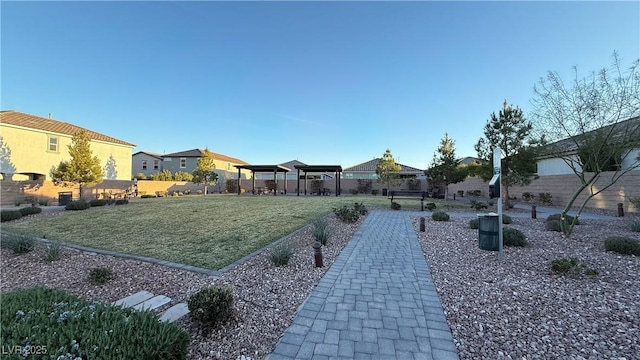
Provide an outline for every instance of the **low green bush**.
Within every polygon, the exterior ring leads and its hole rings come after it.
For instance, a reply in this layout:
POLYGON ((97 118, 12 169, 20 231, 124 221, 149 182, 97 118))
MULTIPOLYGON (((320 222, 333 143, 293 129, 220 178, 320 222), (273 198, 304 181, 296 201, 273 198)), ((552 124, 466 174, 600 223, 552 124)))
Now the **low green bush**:
POLYGON ((78 200, 69 202, 65 207, 66 210, 70 210, 74 211, 79 210, 85 210, 90 208, 91 207, 90 203, 84 200, 85 199, 80 199, 78 200))
POLYGON ((561 221, 559 220, 547 220, 545 226, 546 230, 551 231, 561 232, 562 230, 561 225, 561 221))
POLYGON ((294 254, 294 250, 292 246, 288 244, 282 244, 273 248, 270 255, 272 263, 277 267, 286 266, 291 258, 294 254))
POLYGON ((523 247, 527 245, 528 243, 524 234, 520 230, 506 227, 503 227, 503 246, 516 246, 523 247))
POLYGON ((38 204, 41 206, 48 206, 49 200, 44 198, 42 198, 38 200, 38 204))
POLYGON ((358 220, 360 215, 359 212, 352 208, 349 208, 349 207, 345 205, 339 208, 334 208, 333 211, 337 218, 344 222, 348 223, 352 223, 357 221, 358 220))
POLYGON ((25 216, 34 214, 38 214, 42 212, 42 208, 38 207, 30 206, 28 207, 24 207, 19 209, 20 212, 22 216, 25 216))
POLYGON ((191 318, 200 323, 204 328, 211 329, 216 327, 224 323, 232 316, 234 299, 231 288, 212 287, 204 289, 189 297, 187 302, 191 318))
POLYGON ((372 188, 371 193, 373 196, 377 196, 379 194, 379 190, 375 189, 373 189, 372 188))
POLYGON ((446 212, 440 211, 436 211, 432 213, 432 219, 435 221, 445 221, 445 222, 450 220, 450 216, 446 212))
POLYGON ((140 196, 142 197, 140 198, 156 198, 156 195, 152 194, 145 194, 140 196))
POLYGON ((105 199, 94 199, 89 202, 89 203, 91 207, 96 207, 103 206, 107 205, 107 200, 105 199))
POLYGON ((0 216, 1 222, 10 221, 14 220, 19 219, 22 217, 22 213, 18 210, 1 210, 0 212, 0 216))
POLYGON ((476 210, 488 209, 488 205, 483 202, 478 201, 475 199, 471 199, 470 202, 470 207, 476 210))
POLYGON ((469 227, 472 229, 478 229, 479 227, 479 222, 478 218, 474 218, 469 221, 469 227))
POLYGON ((94 268, 90 270, 89 277, 90 282, 94 285, 103 285, 105 284, 114 277, 112 270, 104 267, 97 267, 99 268, 94 268))
POLYGON ((28 236, 20 234, 4 234, 2 238, 0 245, 4 248, 12 250, 16 254, 24 254, 32 251, 35 247, 36 243, 34 239, 28 236))
POLYGON ((128 199, 118 199, 115 201, 115 205, 124 205, 129 203, 128 199))
POLYGON ((156 191, 155 193, 157 197, 166 197, 168 193, 167 191, 156 191))
POLYGON ((620 254, 640 256, 640 241, 632 238, 615 236, 614 237, 610 237, 605 240, 605 250, 615 252, 620 254))
POLYGON ((401 208, 401 204, 398 203, 394 201, 390 203, 392 204, 390 205, 391 209, 396 210, 400 210, 401 208))
POLYGON ((629 221, 630 229, 631 231, 636 232, 640 232, 640 218, 633 218, 629 221))
POLYGON ((437 206, 435 203, 431 202, 425 204, 425 208, 430 211, 436 210, 437 206))
POLYGON ((45 260, 49 262, 55 261, 59 260, 63 251, 62 243, 59 241, 51 241, 53 242, 49 243, 45 250, 44 257, 45 260))
MULTIPOLYGON (((29 344, 32 350, 44 350, 45 354, 31 356, 27 358, 66 359, 153 359, 165 360, 176 359, 181 360, 186 359, 189 335, 174 324, 158 321, 156 315, 149 311, 140 312, 132 308, 124 308, 96 302, 90 302, 57 289, 33 288, 2 293, 1 301, 0 323, 2 328, 2 343, 25 347, 29 344)), ((8 355, 7 359, 21 359, 24 357, 8 355)))
MULTIPOLYGON (((553 215, 549 215, 546 220, 548 221, 552 221, 555 220, 560 221, 561 219, 561 214, 551 214, 553 215)), ((564 221, 569 224, 570 224, 574 221, 574 217, 570 215, 566 215, 564 221)), ((575 225, 580 225, 580 223, 579 219, 576 219, 576 221, 575 225)))
POLYGON ((538 198, 541 204, 545 205, 549 205, 553 203, 552 196, 550 193, 542 193, 542 192, 538 194, 538 198))
POLYGON ((327 220, 323 217, 313 219, 312 224, 312 233, 315 240, 319 242, 323 245, 327 245, 330 235, 329 226, 327 220))
POLYGON ((351 189, 349 190, 351 194, 352 195, 356 195, 360 192, 356 189, 351 189))
POLYGON ((511 224, 512 222, 512 218, 510 216, 503 214, 502 217, 502 223, 505 224, 511 224))
POLYGON ((576 257, 569 258, 560 258, 553 260, 551 266, 551 270, 556 273, 574 276, 587 275, 591 276, 599 274, 596 269, 589 268, 585 262, 576 257))

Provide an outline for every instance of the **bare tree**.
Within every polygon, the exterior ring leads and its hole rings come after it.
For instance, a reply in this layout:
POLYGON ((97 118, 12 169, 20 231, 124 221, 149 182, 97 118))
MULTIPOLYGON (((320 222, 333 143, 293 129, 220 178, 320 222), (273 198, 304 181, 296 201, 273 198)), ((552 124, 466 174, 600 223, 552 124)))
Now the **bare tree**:
POLYGON ((583 78, 579 76, 577 66, 573 68, 574 75, 571 83, 566 85, 559 73, 550 71, 534 87, 533 116, 537 129, 545 134, 553 142, 544 147, 544 154, 549 157, 560 158, 580 180, 580 185, 575 191, 565 206, 561 214, 562 232, 569 237, 580 214, 591 199, 613 185, 624 175, 640 166, 640 71, 640 60, 635 60, 628 69, 624 70, 618 55, 614 53, 611 67, 594 72, 583 78), (571 223, 564 221, 568 211, 576 204, 577 199, 585 190, 589 193, 579 206, 576 218, 571 223), (605 185, 594 186, 603 176, 607 176, 605 185))

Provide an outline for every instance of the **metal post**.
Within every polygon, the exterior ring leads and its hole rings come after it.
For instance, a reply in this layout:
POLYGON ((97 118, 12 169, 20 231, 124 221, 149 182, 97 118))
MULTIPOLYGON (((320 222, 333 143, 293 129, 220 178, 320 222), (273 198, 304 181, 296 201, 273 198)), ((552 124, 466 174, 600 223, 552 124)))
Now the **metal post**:
POLYGON ((532 219, 536 219, 537 218, 537 214, 536 205, 532 205, 531 208, 531 217, 532 219))
POLYGON ((624 214, 623 203, 618 203, 617 205, 618 213, 618 217, 624 217, 624 214))
MULTIPOLYGON (((502 205, 502 195, 501 197, 502 189, 502 178, 500 175, 500 190, 498 200, 498 221, 499 235, 499 239, 498 260, 501 262, 503 259, 503 229, 502 218, 503 212, 502 205)), ((502 152, 500 148, 496 147, 493 153, 493 158, 494 174, 501 174, 501 158, 502 152)))
POLYGON ((426 218, 422 217, 420 219, 420 232, 425 232, 425 219, 426 218))
POLYGON ((316 241, 312 246, 314 250, 315 260, 315 267, 323 267, 323 256, 321 250, 321 246, 322 246, 320 242, 316 241))
POLYGON ((424 211, 424 201, 425 200, 421 199, 421 211, 424 211))

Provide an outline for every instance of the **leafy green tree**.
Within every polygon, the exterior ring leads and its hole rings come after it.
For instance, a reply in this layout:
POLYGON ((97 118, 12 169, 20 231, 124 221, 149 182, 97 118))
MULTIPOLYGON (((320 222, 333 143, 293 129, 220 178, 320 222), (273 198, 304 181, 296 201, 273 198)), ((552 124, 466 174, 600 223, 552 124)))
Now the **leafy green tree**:
POLYGON ((430 182, 435 185, 443 185, 445 190, 445 200, 448 199, 448 185, 463 181, 467 175, 467 171, 460 166, 460 160, 456 159, 455 152, 455 141, 448 136, 448 133, 445 133, 445 137, 441 140, 440 145, 434 155, 431 166, 425 172, 430 182))
POLYGON ((578 202, 579 208, 573 221, 561 221, 561 227, 564 234, 570 236, 580 214, 591 199, 612 186, 626 173, 640 168, 640 156, 634 153, 640 146, 640 59, 636 59, 627 70, 623 69, 618 55, 614 52, 612 66, 590 74, 583 78, 579 77, 577 67, 573 67, 574 73, 571 83, 565 83, 557 72, 548 72, 546 78, 541 78, 534 88, 533 117, 538 130, 545 133, 553 142, 544 147, 544 155, 561 159, 580 180, 580 185, 574 192, 561 213, 561 218, 566 220, 568 211, 578 202), (577 198, 586 191, 586 195, 580 203, 577 198), (598 186, 593 186, 600 179, 598 186))
POLYGON ((156 181, 172 181, 173 177, 172 172, 167 169, 165 169, 161 172, 159 172, 155 174, 150 175, 150 179, 156 181))
POLYGON ((386 184, 388 190, 392 186, 398 186, 401 182, 399 174, 401 170, 401 165, 396 164, 391 152, 388 148, 379 162, 376 169, 377 182, 381 183, 386 184))
POLYGON ((501 190, 505 209, 510 208, 509 187, 515 185, 528 185, 536 172, 536 147, 544 142, 544 137, 538 138, 534 136, 532 123, 526 120, 521 109, 507 104, 506 99, 498 115, 492 113, 484 128, 484 135, 475 146, 479 158, 484 160, 478 169, 478 173, 484 180, 489 180, 493 172, 493 152, 496 147, 500 147, 503 155, 501 166, 501 190))
POLYGON ((61 161, 58 167, 54 168, 51 173, 52 181, 56 184, 61 184, 65 185, 72 184, 79 184, 81 197, 82 195, 82 185, 87 184, 93 184, 101 182, 104 175, 99 158, 93 155, 90 146, 90 139, 86 131, 81 130, 72 137, 72 144, 68 145, 69 154, 71 158, 69 161, 61 161))
POLYGON ((193 182, 197 184, 204 184, 204 194, 207 195, 207 190, 209 185, 215 185, 217 181, 218 177, 217 173, 215 171, 216 167, 213 155, 206 147, 202 155, 199 159, 196 168, 193 172, 193 182))

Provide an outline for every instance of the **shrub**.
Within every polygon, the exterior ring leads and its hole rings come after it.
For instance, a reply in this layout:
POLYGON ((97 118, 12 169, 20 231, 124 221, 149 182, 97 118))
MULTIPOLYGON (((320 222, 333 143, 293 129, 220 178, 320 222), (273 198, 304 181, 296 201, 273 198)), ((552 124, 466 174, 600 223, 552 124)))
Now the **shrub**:
POLYGON ((193 175, 190 173, 182 171, 179 171, 173 174, 173 176, 175 181, 184 181, 188 182, 193 180, 193 175))
POLYGON ((183 191, 184 195, 189 195, 191 194, 191 190, 189 189, 187 189, 183 191))
POLYGON ((0 213, 0 218, 1 222, 9 221, 19 219, 22 217, 22 213, 18 210, 1 210, 0 213))
POLYGON ((56 261, 60 259, 63 250, 62 243, 59 241, 52 241, 46 248, 44 256, 44 259, 49 262, 56 261))
POLYGON ((420 179, 410 178, 406 180, 407 184, 409 190, 420 190, 421 188, 421 181, 420 179))
POLYGON ((315 240, 319 242, 323 245, 326 245, 330 236, 330 233, 327 220, 322 217, 313 220, 312 223, 313 228, 312 233, 315 240))
POLYGON ((118 199, 115 201, 115 205, 124 205, 129 203, 128 199, 118 199))
MULTIPOLYGON (((96 302, 90 302, 60 290, 39 287, 25 290, 19 290, 3 293, 1 321, 3 344, 27 345, 47 345, 47 354, 30 356, 27 358, 66 359, 155 359, 161 360, 178 359, 185 360, 190 336, 176 325, 158 321, 156 315, 149 311, 140 312, 132 308, 124 308, 96 302)), ((6 358, 22 358, 20 355, 6 358)))
POLYGON ((174 190, 171 194, 172 197, 175 197, 179 196, 179 192, 175 191, 174 190))
POLYGON ((79 210, 85 210, 89 208, 91 206, 89 202, 87 202, 83 199, 79 199, 79 200, 69 202, 65 207, 66 210, 70 210, 74 211, 79 210))
POLYGON ((470 207, 476 210, 487 209, 488 207, 488 205, 475 199, 471 199, 470 202, 470 207))
POLYGON ((105 199, 94 199, 89 202, 89 203, 91 207, 96 207, 103 206, 107 205, 107 200, 105 199))
POLYGON ((25 216, 34 214, 38 214, 42 212, 42 208, 38 207, 30 206, 32 207, 24 207, 19 209, 20 212, 22 216, 25 216))
POLYGON ((202 290, 189 297, 188 301, 188 307, 191 318, 197 321, 205 328, 214 328, 225 322, 231 317, 233 310, 234 297, 231 288, 211 287, 202 290))
POLYGON ((481 190, 469 190, 468 192, 467 190, 467 195, 476 197, 480 197, 482 193, 481 190))
POLYGON ((561 232, 562 231, 561 224, 560 220, 547 220, 546 223, 546 230, 551 231, 561 232))
POLYGON ((391 209, 395 210, 399 210, 401 209, 401 205, 398 203, 394 201, 392 202, 391 203, 391 209))
POLYGON ((377 196, 379 194, 379 190, 375 189, 372 189, 371 192, 372 195, 377 196))
POLYGON ((237 180, 235 180, 229 179, 231 180, 227 180, 225 184, 226 191, 229 193, 237 193, 238 191, 238 184, 237 180))
POLYGON ((640 196, 636 197, 629 197, 629 202, 633 205, 636 210, 636 211, 640 211, 640 196))
POLYGON ((622 254, 640 256, 640 241, 633 238, 613 236, 615 237, 610 237, 605 240, 605 250, 622 254))
POLYGON ((14 201, 14 205, 17 207, 21 205, 22 205, 24 199, 22 199, 16 198, 14 201))
MULTIPOLYGON (((561 219, 561 214, 551 214, 553 215, 549 215, 546 220, 549 221, 555 220, 560 221, 561 219)), ((564 221, 569 224, 573 222, 574 221, 574 217, 570 215, 565 215, 565 219, 564 221)), ((580 225, 580 223, 579 219, 576 219, 575 225, 580 225)))
POLYGON ((512 218, 510 216, 503 214, 502 217, 502 223, 505 224, 511 224, 512 222, 512 218))
POLYGON ((538 194, 538 196, 540 203, 544 205, 548 205, 552 204, 552 195, 549 193, 542 193, 542 192, 538 194))
POLYGON ((630 222, 630 230, 634 232, 640 232, 640 219, 638 218, 631 218, 629 224, 630 222))
POLYGON ((464 190, 458 190, 457 193, 458 196, 463 197, 464 197, 464 190))
POLYGON ((569 258, 559 258, 552 261, 551 267, 552 271, 561 274, 565 274, 574 276, 578 276, 583 274, 588 275, 597 275, 598 271, 594 269, 588 268, 587 264, 583 261, 576 257, 569 258))
POLYGON ((356 195, 358 194, 358 190, 356 189, 350 189, 351 196, 352 195, 356 195))
POLYGON ((140 198, 155 198, 156 196, 157 195, 149 194, 145 194, 140 196, 142 197, 140 198))
POLYGON ((42 198, 38 200, 38 204, 41 206, 48 206, 49 200, 45 198, 42 198))
POLYGON ((339 208, 334 208, 333 211, 336 216, 342 221, 347 223, 351 223, 356 222, 359 218, 359 213, 354 209, 350 208, 345 205, 343 207, 339 208))
POLYGON ((157 191, 155 192, 156 196, 157 197, 166 197, 168 193, 167 191, 157 191))
POLYGON ((283 244, 273 248, 271 252, 271 260, 273 264, 277 267, 286 266, 293 255, 294 254, 294 250, 292 246, 288 244, 283 244))
POLYGON ((445 221, 445 222, 450 220, 450 216, 446 212, 440 211, 436 211, 432 213, 432 219, 435 221, 445 221))
POLYGON ((528 243, 525 236, 521 231, 517 229, 509 228, 505 227, 503 230, 503 246, 516 246, 523 247, 527 245, 528 243))
POLYGON ((430 211, 432 211, 436 209, 437 207, 435 203, 431 202, 427 203, 426 202, 425 207, 430 211))
POLYGON ((90 270, 89 277, 90 282, 94 285, 103 285, 113 278, 113 273, 110 269, 103 267, 97 267, 99 268, 94 268, 90 270))
POLYGON ((469 227, 472 229, 478 229, 479 227, 479 220, 476 218, 469 220, 469 227))
POLYGON ((146 180, 147 178, 145 174, 141 172, 140 172, 136 174, 134 178, 140 180, 146 180))
POLYGON ((198 195, 202 195, 203 193, 203 191, 201 190, 197 190, 196 193, 198 195))
POLYGON ((365 215, 369 212, 368 211, 361 201, 361 203, 356 203, 358 202, 354 203, 354 211, 360 214, 361 215, 365 215))
POLYGON ((529 192, 524 192, 522 195, 522 197, 523 201, 528 202, 530 202, 534 200, 535 199, 535 195, 533 193, 529 192))
POLYGON ((4 235, 1 243, 2 247, 12 250, 16 254, 24 254, 32 251, 35 247, 35 240, 29 236, 18 234, 7 234, 4 235))
POLYGON ((370 193, 372 189, 372 180, 368 179, 357 179, 357 190, 359 193, 366 194, 370 193))

